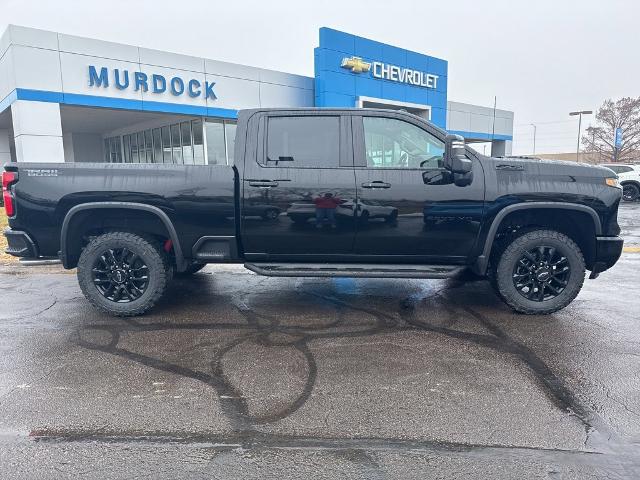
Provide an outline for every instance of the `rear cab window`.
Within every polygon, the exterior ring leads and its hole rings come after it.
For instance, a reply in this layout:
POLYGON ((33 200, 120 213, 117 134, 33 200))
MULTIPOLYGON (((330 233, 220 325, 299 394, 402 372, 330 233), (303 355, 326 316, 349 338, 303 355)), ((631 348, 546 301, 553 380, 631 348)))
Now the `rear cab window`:
POLYGON ((277 117, 268 117, 266 154, 262 161, 263 165, 269 167, 318 168, 325 168, 338 167, 340 163, 340 116, 301 116, 277 117))

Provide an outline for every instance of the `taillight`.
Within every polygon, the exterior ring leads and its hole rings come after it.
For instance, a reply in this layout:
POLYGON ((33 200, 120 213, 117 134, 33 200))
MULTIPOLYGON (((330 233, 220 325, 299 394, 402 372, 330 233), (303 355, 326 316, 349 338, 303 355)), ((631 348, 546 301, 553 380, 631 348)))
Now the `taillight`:
POLYGON ((2 175, 2 189, 3 199, 6 215, 10 217, 14 216, 15 212, 14 200, 11 194, 10 190, 10 186, 17 181, 17 172, 4 171, 2 175))

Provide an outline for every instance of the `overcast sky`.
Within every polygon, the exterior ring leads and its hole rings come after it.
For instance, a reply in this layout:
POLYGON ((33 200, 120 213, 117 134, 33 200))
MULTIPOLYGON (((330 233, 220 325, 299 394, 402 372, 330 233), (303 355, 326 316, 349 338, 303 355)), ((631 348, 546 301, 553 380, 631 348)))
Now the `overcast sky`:
POLYGON ((0 0, 0 32, 10 23, 154 48, 313 76, 313 48, 318 45, 318 27, 326 26, 449 60, 449 100, 492 106, 496 94, 498 107, 515 111, 514 153, 531 153, 533 130, 529 123, 538 123, 536 152, 573 151, 577 138, 577 120, 567 117, 570 110, 597 109, 604 99, 640 95, 640 0, 538 0, 534 1, 482 0, 447 1, 375 0, 361 1, 245 0, 217 1, 111 0, 96 2, 68 0, 0 0))

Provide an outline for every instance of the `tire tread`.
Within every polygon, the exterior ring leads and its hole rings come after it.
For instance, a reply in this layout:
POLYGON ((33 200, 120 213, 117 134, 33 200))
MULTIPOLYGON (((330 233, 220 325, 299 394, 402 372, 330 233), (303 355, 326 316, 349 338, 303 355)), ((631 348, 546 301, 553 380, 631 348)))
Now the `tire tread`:
POLYGON ((170 274, 173 270, 169 263, 168 258, 162 249, 155 246, 153 240, 139 235, 127 232, 110 232, 92 238, 83 250, 77 265, 78 273, 78 280, 83 294, 92 305, 101 312, 120 317, 129 317, 141 315, 153 307, 162 296, 170 280, 170 274), (145 261, 157 262, 158 271, 156 279, 157 283, 156 288, 145 302, 133 308, 127 309, 110 309, 95 300, 94 296, 99 294, 92 284, 88 284, 85 278, 80 271, 93 266, 87 262, 92 262, 92 253, 101 248, 103 243, 112 240, 116 240, 129 243, 147 251, 148 257, 145 261))
MULTIPOLYGON (((584 282, 585 261, 581 251, 577 244, 568 236, 560 232, 549 229, 537 229, 527 231, 514 239, 506 246, 497 260, 494 271, 490 272, 491 282, 501 299, 515 311, 529 315, 543 315, 553 313, 565 307, 573 301, 580 291, 584 282), (540 302, 542 308, 532 308, 522 301, 523 297, 516 291, 504 285, 505 279, 501 278, 500 271, 504 261, 508 261, 511 256, 520 252, 526 244, 533 240, 544 240, 551 238, 564 244, 576 254, 578 258, 578 283, 571 285, 573 292, 560 302, 544 307, 544 302, 540 302), (579 274, 582 269, 582 275, 579 274)), ((512 282, 510 274, 508 281, 512 282)))

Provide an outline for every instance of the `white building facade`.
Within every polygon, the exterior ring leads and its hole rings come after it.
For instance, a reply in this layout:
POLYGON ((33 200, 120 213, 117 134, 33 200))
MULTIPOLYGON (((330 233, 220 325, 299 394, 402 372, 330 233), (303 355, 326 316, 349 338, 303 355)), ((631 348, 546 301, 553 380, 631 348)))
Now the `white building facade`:
POLYGON ((0 38, 0 162, 135 162, 202 164, 226 164, 232 162, 237 110, 256 107, 371 106, 406 109, 421 114, 450 131, 464 135, 470 141, 491 141, 494 154, 510 154, 513 125, 513 112, 447 101, 445 62, 437 67, 431 56, 434 73, 428 73, 430 63, 411 64, 411 71, 400 64, 411 52, 398 56, 402 50, 392 46, 398 67, 381 63, 386 51, 381 49, 379 62, 374 48, 371 59, 355 56, 347 49, 361 38, 329 29, 320 30, 320 47, 316 49, 316 76, 309 77, 63 34, 11 25, 0 38), (377 66, 378 72, 348 67, 341 65, 352 58, 377 66), (398 84, 403 75, 413 83, 398 84), (341 40, 354 37, 352 44, 341 40), (430 82, 413 81, 428 78, 430 82))

